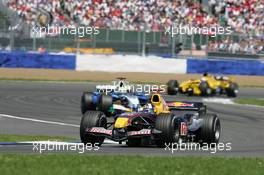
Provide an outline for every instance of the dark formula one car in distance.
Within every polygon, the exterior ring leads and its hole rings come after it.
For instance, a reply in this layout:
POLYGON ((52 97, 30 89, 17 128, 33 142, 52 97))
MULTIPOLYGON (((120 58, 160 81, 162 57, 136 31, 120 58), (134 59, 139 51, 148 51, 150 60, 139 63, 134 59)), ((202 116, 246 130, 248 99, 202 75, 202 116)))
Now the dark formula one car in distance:
POLYGON ((124 112, 115 116, 113 121, 109 122, 109 121, 105 113, 101 111, 89 110, 85 112, 82 118, 80 126, 80 136, 81 140, 84 144, 89 143, 101 145, 104 141, 105 138, 118 142, 126 142, 128 146, 156 145, 163 148, 166 144, 182 142, 187 142, 208 143, 219 143, 221 127, 219 118, 214 114, 206 114, 206 106, 198 102, 166 102, 159 93, 153 93, 150 98, 150 103, 146 104, 145 107, 133 112, 124 112))

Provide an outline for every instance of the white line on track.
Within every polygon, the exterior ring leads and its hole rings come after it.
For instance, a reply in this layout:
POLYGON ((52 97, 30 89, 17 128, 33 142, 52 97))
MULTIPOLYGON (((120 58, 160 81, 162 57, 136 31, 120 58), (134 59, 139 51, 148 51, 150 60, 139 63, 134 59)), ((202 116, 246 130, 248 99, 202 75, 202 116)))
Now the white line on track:
POLYGON ((236 104, 232 101, 234 100, 223 98, 212 97, 210 98, 203 98, 202 101, 205 102, 212 103, 227 104, 236 104))
MULTIPOLYGON (((76 127, 79 128, 79 125, 72 124, 60 122, 50 121, 36 119, 30 118, 21 117, 15 116, 4 114, 0 114, 0 119, 1 117, 8 118, 9 118, 21 120, 35 122, 49 124, 64 126, 76 127)), ((109 144, 118 144, 118 143, 108 139, 107 138, 104 142, 104 143, 109 144)), ((28 141, 30 142, 20 142, 23 143, 34 143, 32 142, 28 141)))
MULTIPOLYGON (((52 144, 56 145, 54 144, 61 145, 78 145, 83 143, 79 142, 67 142, 55 141, 51 141, 47 140, 49 141, 30 141, 18 142, 16 143, 27 144, 35 144, 33 143, 40 144, 52 144)), ((107 139, 106 138, 103 144, 120 144, 117 142, 115 142, 111 140, 107 139)), ((123 141, 122 145, 126 144, 123 141)))
POLYGON ((257 108, 264 109, 264 107, 263 106, 253 105, 247 104, 243 104, 235 103, 233 99, 220 98, 216 97, 210 97, 208 98, 203 98, 202 101, 206 103, 214 103, 218 104, 231 105, 246 107, 257 108))
POLYGON ((41 123, 50 124, 64 126, 78 127, 79 129, 79 125, 72 124, 60 122, 50 121, 36 119, 30 118, 21 117, 9 115, 4 114, 0 114, 0 117, 10 118, 15 119, 27 121, 29 121, 41 123))

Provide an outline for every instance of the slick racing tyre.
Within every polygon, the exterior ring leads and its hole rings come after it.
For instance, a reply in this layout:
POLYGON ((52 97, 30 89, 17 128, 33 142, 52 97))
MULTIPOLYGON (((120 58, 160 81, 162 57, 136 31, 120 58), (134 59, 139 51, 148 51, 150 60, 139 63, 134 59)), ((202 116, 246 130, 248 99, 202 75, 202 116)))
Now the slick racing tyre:
POLYGON ((93 93, 88 92, 84 92, 82 95, 81 100, 81 111, 83 115, 86 111, 91 110, 95 110, 96 107, 95 106, 93 103, 93 93))
POLYGON ((100 146, 103 142, 105 138, 100 136, 96 136, 88 134, 87 135, 86 129, 88 128, 97 127, 101 127, 106 128, 107 126, 107 120, 105 115, 104 114, 104 113, 97 111, 87 111, 83 116, 81 121, 80 128, 80 136, 82 143, 87 144, 87 143, 91 143, 93 146, 95 143, 99 145, 96 146, 100 146))
POLYGON ((160 137, 156 139, 156 145, 159 147, 165 147, 165 144, 169 144, 173 143, 178 142, 180 133, 179 132, 179 121, 177 117, 174 114, 170 113, 162 113, 157 116, 155 128, 156 129, 162 132, 160 135, 160 137))
POLYGON ((226 93, 228 97, 236 97, 238 92, 238 84, 236 83, 231 83, 229 87, 226 89, 226 93))
POLYGON ((107 95, 103 94, 99 97, 98 106, 98 110, 104 112, 104 113, 108 113, 109 108, 113 105, 113 100, 112 96, 107 95))
POLYGON ((213 143, 218 144, 219 140, 220 140, 221 128, 220 119, 216 116, 218 115, 212 114, 204 114, 200 116, 203 120, 203 122, 201 128, 201 132, 200 139, 203 141, 200 143, 206 143, 210 144, 213 143))
POLYGON ((179 85, 177 81, 178 80, 169 80, 167 84, 167 94, 170 95, 176 95, 178 92, 179 85))
POLYGON ((202 81, 199 86, 200 91, 201 89, 201 94, 204 96, 210 96, 212 94, 212 90, 209 85, 206 81, 202 81))

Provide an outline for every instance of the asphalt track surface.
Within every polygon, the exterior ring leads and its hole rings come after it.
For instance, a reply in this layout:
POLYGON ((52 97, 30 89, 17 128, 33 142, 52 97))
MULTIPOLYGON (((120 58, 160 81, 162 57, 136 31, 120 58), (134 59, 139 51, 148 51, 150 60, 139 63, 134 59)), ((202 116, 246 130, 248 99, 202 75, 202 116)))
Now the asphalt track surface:
MULTIPOLYGON (((78 126, 81 120, 80 105, 80 99, 82 91, 94 91, 95 83, 65 83, 43 82, 18 82, 0 81, 0 130, 0 134, 21 134, 40 135, 63 136, 76 137, 75 141, 79 141, 79 130, 78 126), (1 116, 2 114, 18 117, 29 118, 39 120, 58 122, 69 124, 70 125, 63 125, 16 119, 1 116)), ((86 151, 87 154, 120 154, 137 155, 182 156, 200 156, 198 155, 211 156, 217 155, 224 156, 264 156, 264 108, 260 107, 236 105, 225 104, 207 103, 208 112, 217 114, 221 120, 222 130, 220 142, 227 143, 231 143, 232 150, 228 151, 218 151, 214 154, 209 152, 214 152, 213 150, 207 151, 186 151, 180 150, 172 152, 173 150, 158 148, 152 146, 136 148, 130 148, 125 145, 113 144, 103 144, 98 151, 86 151)), ((241 88, 240 93, 238 98, 264 98, 264 88, 241 88)), ((14 152, 18 153, 22 152, 31 153, 33 147, 30 143, 29 145, 0 145, 0 153, 9 152, 14 152)), ((201 97, 186 97, 182 95, 178 96, 166 96, 166 99, 174 100, 202 101, 201 97)), ((69 152, 74 154, 74 151, 69 152)))

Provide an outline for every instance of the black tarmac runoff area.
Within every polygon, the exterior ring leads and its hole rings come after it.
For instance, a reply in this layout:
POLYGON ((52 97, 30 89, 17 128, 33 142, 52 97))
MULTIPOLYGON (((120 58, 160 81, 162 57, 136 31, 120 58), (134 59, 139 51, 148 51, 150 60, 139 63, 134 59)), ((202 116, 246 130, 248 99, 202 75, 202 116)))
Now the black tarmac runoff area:
MULTIPOLYGON (((51 136, 65 136, 77 138, 73 142, 79 142, 79 125, 81 120, 80 103, 80 99, 83 91, 94 91, 96 83, 70 83, 40 82, 4 81, 0 81, 0 134, 46 135, 51 136)), ((230 144, 232 150, 221 150, 221 151, 212 149, 208 151, 180 150, 174 150, 167 148, 157 148, 153 146, 130 148, 123 144, 107 142, 101 146, 99 150, 86 151, 85 154, 115 154, 138 155, 143 155, 150 156, 154 155, 165 156, 201 156, 264 156, 264 107, 232 104, 224 102, 222 104, 220 100, 228 100, 225 96, 217 97, 220 102, 205 102, 209 113, 216 113, 220 119, 222 129, 220 142, 224 144, 230 144)), ((0 147, 0 153, 12 152, 19 153, 33 153, 32 144, 23 144, 5 145, 1 142, 0 147)), ((264 98, 264 88, 241 88, 237 98, 264 98)), ((172 100, 203 101, 202 97, 187 97, 183 95, 172 96, 164 95, 165 99, 172 100)), ((68 153, 74 153, 73 150, 68 153)))

